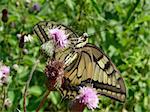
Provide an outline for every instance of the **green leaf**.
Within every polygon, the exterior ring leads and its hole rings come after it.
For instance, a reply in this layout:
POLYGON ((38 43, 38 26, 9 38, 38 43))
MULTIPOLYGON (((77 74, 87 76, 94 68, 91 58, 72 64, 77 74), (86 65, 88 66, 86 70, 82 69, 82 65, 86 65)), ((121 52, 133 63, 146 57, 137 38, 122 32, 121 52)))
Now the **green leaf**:
POLYGON ((38 86, 33 86, 29 88, 29 92, 30 94, 38 97, 39 96, 42 94, 42 89, 38 86))

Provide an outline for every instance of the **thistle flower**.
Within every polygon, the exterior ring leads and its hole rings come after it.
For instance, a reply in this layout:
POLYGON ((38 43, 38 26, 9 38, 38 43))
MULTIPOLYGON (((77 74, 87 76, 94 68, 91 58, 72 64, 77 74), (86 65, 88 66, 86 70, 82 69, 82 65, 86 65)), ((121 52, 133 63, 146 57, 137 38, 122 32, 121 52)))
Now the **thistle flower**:
POLYGON ((2 66, 0 69, 1 71, 4 75, 8 75, 10 72, 10 68, 6 66, 2 66))
POLYGON ((41 101, 37 109, 36 108, 36 112, 40 112, 39 111, 44 104, 44 103, 46 100, 51 91, 58 87, 61 87, 63 76, 64 74, 63 63, 56 60, 51 60, 49 61, 48 59, 48 63, 45 69, 45 73, 47 78, 47 84, 48 90, 41 101))
POLYGON ((45 73, 48 80, 47 85, 49 89, 52 89, 59 86, 60 87, 63 81, 62 78, 63 80, 64 71, 63 67, 63 63, 58 61, 52 61, 54 60, 50 61, 49 61, 45 69, 45 73))
POLYGON ((7 85, 8 81, 8 77, 10 72, 10 68, 4 65, 1 65, 0 68, 0 85, 7 85))
POLYGON ((34 3, 32 7, 33 12, 34 11, 38 11, 36 12, 40 11, 41 8, 40 7, 38 3, 34 3))
POLYGON ((79 91, 79 95, 75 98, 80 101, 78 102, 81 104, 82 104, 86 105, 88 108, 93 110, 98 107, 99 99, 97 93, 95 89, 90 87, 81 87, 79 91))
POLYGON ((4 105, 7 109, 8 108, 11 107, 12 103, 12 102, 8 97, 6 100, 5 98, 4 105))
POLYGON ((57 45, 62 48, 64 48, 67 44, 68 43, 67 36, 64 31, 57 28, 53 29, 50 29, 49 32, 50 35, 53 39, 56 44, 57 45))

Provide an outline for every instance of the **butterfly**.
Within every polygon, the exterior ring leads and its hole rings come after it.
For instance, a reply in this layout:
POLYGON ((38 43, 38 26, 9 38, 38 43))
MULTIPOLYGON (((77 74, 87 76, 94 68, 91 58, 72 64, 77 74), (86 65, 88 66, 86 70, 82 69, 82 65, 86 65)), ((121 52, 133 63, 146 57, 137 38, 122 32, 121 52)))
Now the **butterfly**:
POLYGON ((52 29, 56 28, 61 30, 65 32, 65 35, 67 35, 67 40, 69 41, 68 45, 64 48, 60 50, 56 49, 52 55, 51 56, 57 60, 63 61, 65 65, 64 70, 65 74, 64 75, 64 82, 61 88, 59 89, 62 91, 63 95, 69 97, 69 98, 73 98, 78 94, 80 87, 87 86, 91 86, 97 90, 98 94, 106 96, 119 101, 124 102, 126 97, 126 88, 123 79, 120 74, 120 73, 116 67, 112 62, 108 56, 99 48, 96 46, 92 44, 88 43, 88 37, 86 33, 79 37, 75 32, 66 26, 61 24, 55 23, 56 22, 43 21, 35 25, 33 29, 36 34, 39 38, 41 42, 41 43, 46 45, 45 47, 48 47, 48 44, 45 44, 46 43, 52 40, 48 33, 49 30, 52 29))

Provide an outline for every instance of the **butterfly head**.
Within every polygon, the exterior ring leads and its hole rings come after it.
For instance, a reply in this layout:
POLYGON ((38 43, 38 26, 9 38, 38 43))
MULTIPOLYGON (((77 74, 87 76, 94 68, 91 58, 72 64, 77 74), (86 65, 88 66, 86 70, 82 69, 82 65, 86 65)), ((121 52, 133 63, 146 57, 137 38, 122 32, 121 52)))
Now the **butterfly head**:
POLYGON ((83 33, 83 35, 79 37, 79 38, 78 42, 76 46, 77 48, 81 48, 81 47, 85 46, 88 41, 88 34, 87 33, 83 33))

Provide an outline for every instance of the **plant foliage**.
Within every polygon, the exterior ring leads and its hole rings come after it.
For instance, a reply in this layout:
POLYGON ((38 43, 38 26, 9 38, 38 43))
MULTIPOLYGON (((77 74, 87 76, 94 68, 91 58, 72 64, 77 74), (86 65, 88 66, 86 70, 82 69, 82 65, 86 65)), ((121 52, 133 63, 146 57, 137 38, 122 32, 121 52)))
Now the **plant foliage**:
MULTIPOLYGON (((125 82, 127 90, 127 98, 124 104, 116 101, 113 101, 108 98, 102 97, 100 99, 99 109, 95 110, 95 112, 101 111, 110 112, 149 112, 150 110, 150 38, 150 0, 49 0, 0 0, 0 11, 7 8, 8 14, 8 21, 6 22, 0 21, 0 61, 11 68, 10 78, 8 84, 5 88, 6 96, 12 101, 12 105, 9 107, 4 109, 3 111, 13 112, 17 112, 18 110, 23 111, 23 94, 25 86, 32 68, 39 55, 40 42, 36 36, 32 34, 32 29, 34 25, 40 21, 44 21, 45 20, 58 22, 68 26, 72 28, 77 34, 82 35, 82 33, 86 32, 90 35, 89 38, 90 38, 89 42, 94 44, 98 46, 104 50, 116 65, 120 71, 123 78, 125 82), (17 36, 19 34, 27 34, 31 33, 34 39, 31 43, 26 43, 23 48, 19 48, 19 43, 20 41, 17 36), (17 63, 18 67, 14 68, 17 63)), ((46 90, 45 81, 45 77, 43 72, 45 65, 45 61, 41 60, 35 70, 30 84, 28 90, 26 99, 27 111, 32 112, 37 108, 46 90)), ((53 112, 58 111, 66 111, 70 104, 65 101, 62 102, 62 98, 60 92, 54 91, 49 95, 47 100, 41 110, 53 112)), ((91 111, 85 108, 84 112, 89 112, 91 111)), ((1 18, 4 15, 0 14, 1 18)), ((1 87, 0 91, 2 91, 1 87)))

